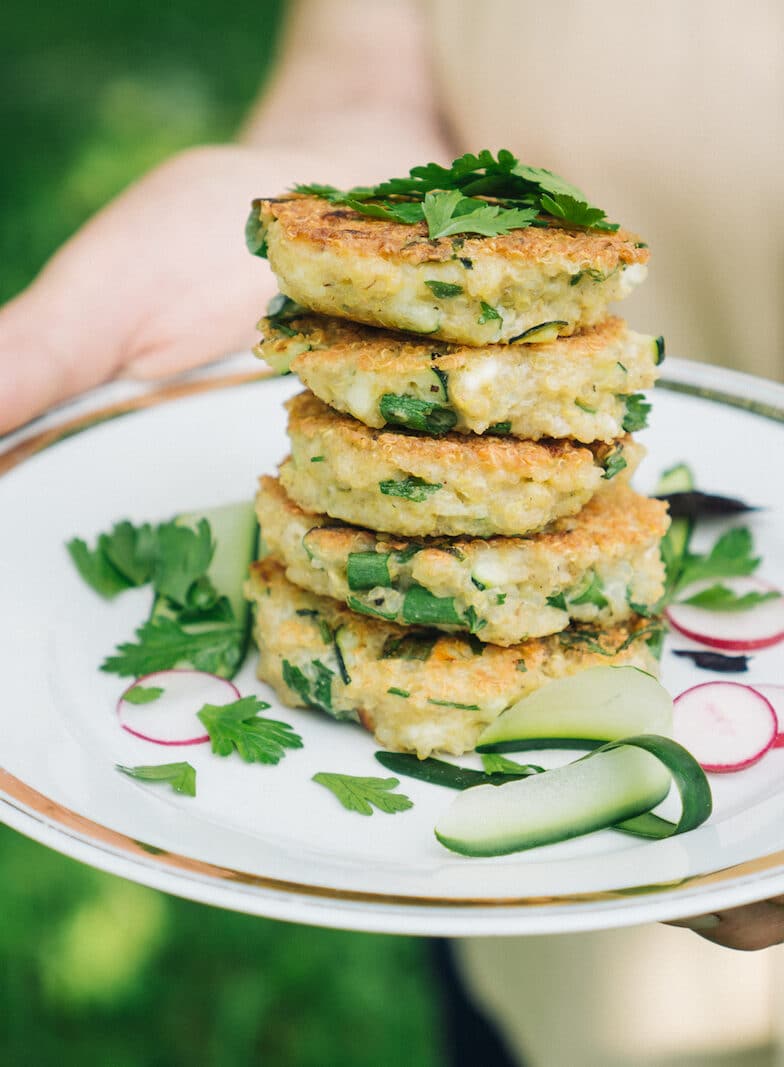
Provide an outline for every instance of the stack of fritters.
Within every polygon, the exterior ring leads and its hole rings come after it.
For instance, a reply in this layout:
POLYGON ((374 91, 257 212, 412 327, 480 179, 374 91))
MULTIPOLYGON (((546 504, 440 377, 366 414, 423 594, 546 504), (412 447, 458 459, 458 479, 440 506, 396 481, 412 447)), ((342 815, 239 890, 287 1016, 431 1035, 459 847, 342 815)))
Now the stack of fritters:
POLYGON ((262 477, 257 503, 266 557, 252 569, 249 591, 255 603, 260 675, 290 704, 320 708, 339 718, 359 720, 388 748, 458 754, 472 748, 481 729, 514 701, 547 681, 598 663, 633 664, 654 671, 649 613, 664 591, 659 545, 668 523, 664 504, 639 496, 627 484, 642 455, 629 433, 644 426, 648 406, 639 391, 653 385, 663 353, 661 340, 634 333, 606 308, 644 279, 647 249, 631 235, 545 225, 494 237, 428 238, 425 225, 383 222, 313 197, 299 196, 257 204, 269 261, 283 291, 263 322, 258 354, 279 371, 292 369, 309 389, 288 402, 291 451, 277 478, 262 477))

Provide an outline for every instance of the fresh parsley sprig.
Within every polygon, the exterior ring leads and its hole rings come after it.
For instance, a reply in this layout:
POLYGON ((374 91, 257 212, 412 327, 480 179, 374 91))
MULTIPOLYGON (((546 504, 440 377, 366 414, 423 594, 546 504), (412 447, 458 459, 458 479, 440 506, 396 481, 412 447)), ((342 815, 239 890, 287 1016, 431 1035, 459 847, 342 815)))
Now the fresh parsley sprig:
POLYGON ((678 591, 695 582, 708 579, 746 576, 752 574, 760 564, 761 558, 753 555, 753 538, 750 530, 745 527, 738 527, 722 533, 707 554, 696 554, 686 550, 677 583, 678 591))
POLYGON ((208 521, 203 518, 195 529, 173 522, 166 522, 153 527, 148 522, 138 527, 125 520, 114 525, 110 532, 99 535, 95 547, 91 549, 79 538, 72 539, 66 547, 80 575, 97 593, 110 599, 124 590, 152 583, 155 592, 172 600, 175 604, 203 610, 214 605, 218 598, 206 574, 214 553, 214 543, 208 521))
MULTIPOLYGON (((666 570, 666 590, 661 602, 650 610, 657 613, 695 583, 714 582, 680 601, 706 610, 719 611, 745 611, 779 597, 777 591, 761 592, 753 590, 740 595, 722 583, 721 579, 748 576, 755 572, 762 559, 754 554, 753 535, 748 527, 735 527, 722 533, 706 553, 696 553, 691 550, 693 519, 685 514, 676 514, 661 544, 661 551, 666 570)), ((694 476, 686 464, 678 464, 663 474, 657 487, 659 494, 687 495, 700 501, 704 498, 730 504, 730 513, 746 506, 730 498, 713 498, 694 490, 694 476)), ((713 513, 711 504, 707 514, 713 513)))
POLYGON ((412 808, 414 803, 405 795, 393 792, 400 784, 397 778, 362 777, 328 772, 319 772, 313 776, 312 780, 330 790, 346 809, 367 816, 372 815, 374 808, 386 813, 392 814, 412 808))
POLYGON ((135 779, 153 784, 169 784, 175 792, 192 797, 196 796, 196 769, 187 761, 167 764, 157 765, 147 765, 131 767, 116 764, 116 769, 122 773, 135 779))
POLYGON ((186 630, 174 619, 161 616, 149 620, 136 630, 137 643, 128 642, 119 645, 115 654, 108 657, 101 666, 102 671, 123 676, 137 677, 172 668, 183 662, 190 662, 196 669, 218 674, 232 671, 241 660, 244 635, 242 627, 222 624, 199 630, 186 630))
POLYGON ((209 521, 203 518, 194 527, 174 521, 136 526, 126 520, 115 524, 109 532, 99 535, 93 549, 80 539, 73 539, 66 547, 81 576, 102 596, 112 598, 125 590, 150 584, 156 594, 152 617, 136 631, 136 641, 123 643, 102 665, 101 670, 123 676, 139 676, 188 663, 197 669, 231 676, 241 661, 245 646, 245 627, 238 622, 228 597, 219 595, 207 573, 214 557, 215 545, 209 521))
POLYGON ((495 236, 534 225, 543 225, 541 216, 552 218, 564 224, 612 232, 619 227, 608 221, 603 210, 591 204, 580 190, 549 170, 524 164, 508 150, 502 148, 496 156, 486 148, 477 154, 468 153, 454 160, 448 168, 432 162, 412 168, 407 177, 393 178, 372 187, 357 187, 346 191, 316 183, 294 186, 295 192, 325 199, 334 204, 344 204, 363 214, 388 221, 410 224, 425 220, 431 240, 464 233, 495 236))
POLYGON ((245 761, 251 763, 277 764, 285 755, 285 749, 297 749, 303 746, 302 737, 287 723, 261 717, 260 712, 269 709, 270 705, 254 696, 247 696, 229 704, 220 706, 205 703, 197 715, 209 733, 213 752, 222 756, 228 756, 235 752, 245 761))
POLYGON ((781 594, 773 589, 764 593, 754 590, 739 595, 723 584, 717 583, 694 594, 682 600, 683 603, 714 611, 727 611, 732 612, 749 610, 763 603, 780 598, 781 594))

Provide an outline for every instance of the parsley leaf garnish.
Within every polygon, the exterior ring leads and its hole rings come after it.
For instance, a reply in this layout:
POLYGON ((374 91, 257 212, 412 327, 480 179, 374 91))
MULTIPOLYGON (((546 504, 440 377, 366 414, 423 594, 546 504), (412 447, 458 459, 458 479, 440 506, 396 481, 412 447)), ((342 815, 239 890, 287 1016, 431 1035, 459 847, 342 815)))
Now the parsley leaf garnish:
POLYGON ((294 337, 298 336, 299 331, 287 324, 292 320, 306 314, 306 309, 296 302, 282 293, 278 293, 269 300, 265 317, 270 328, 286 337, 294 337))
POLYGON ((196 669, 214 673, 233 668, 240 662, 244 641, 243 627, 237 626, 216 626, 205 630, 187 631, 174 620, 160 615, 144 623, 136 632, 138 643, 125 643, 118 646, 117 653, 107 658, 101 666, 101 670, 123 676, 140 676, 172 668, 183 662, 188 662, 196 669))
POLYGON ((623 454, 623 448, 619 446, 609 453, 605 458, 602 463, 604 471, 602 478, 606 480, 610 480, 627 467, 627 462, 623 454))
POLYGON ((103 534, 99 537, 98 545, 109 561, 128 581, 133 586, 140 586, 150 580, 154 568, 157 551, 157 542, 156 531, 147 523, 137 527, 127 521, 116 523, 109 534, 103 534))
POLYGON ((316 183, 301 183, 293 186, 293 192, 306 196, 315 196, 333 203, 343 203, 349 194, 331 185, 316 183))
POLYGON ((229 756, 235 751, 244 760, 249 763, 277 764, 285 755, 285 749, 297 749, 303 746, 302 739, 289 724, 261 717, 258 712, 269 709, 270 705, 254 696, 248 696, 223 706, 207 704, 196 714, 209 733, 213 752, 222 756, 229 756))
POLYGON ((422 221, 424 216, 422 204, 418 202, 394 201, 390 200, 371 202, 360 201, 347 196, 345 203, 360 213, 368 216, 395 222, 410 224, 422 221))
POLYGON ((424 433, 438 436, 451 430, 457 422, 457 416, 453 410, 437 403, 423 400, 404 394, 387 394, 382 395, 379 405, 379 410, 386 424, 399 425, 424 433))
POLYGON ((413 631, 405 634, 401 637, 389 636, 385 640, 380 657, 382 659, 397 659, 427 661, 439 637, 438 633, 413 631))
POLYGON ((151 783, 168 783, 175 792, 192 797, 196 796, 196 770, 189 762, 177 762, 167 764, 130 767, 120 765, 116 765, 117 770, 135 779, 151 783))
POLYGON ((332 703, 332 680, 336 673, 324 665, 322 661, 317 659, 308 664, 306 668, 308 675, 300 668, 284 659, 282 665, 282 673, 284 682, 291 690, 299 695, 306 707, 324 711, 331 715, 335 715, 332 703))
POLYGON ((115 524, 110 532, 98 536, 96 548, 92 550, 81 539, 74 539, 67 544, 68 551, 81 576, 101 595, 111 597, 126 589, 141 586, 151 581, 157 593, 170 599, 176 604, 204 610, 216 604, 217 596, 206 575, 214 550, 209 523, 203 518, 195 529, 173 522, 162 523, 155 527, 145 524, 137 527, 126 520, 115 524))
POLYGON ((512 173, 532 184, 538 186, 546 193, 558 196, 568 196, 579 202, 585 202, 585 197, 581 190, 567 182, 561 177, 546 169, 529 166, 515 161, 512 173))
MULTIPOLYGON (((195 531, 189 527, 172 523, 163 524, 157 528, 157 557, 153 579, 155 591, 180 605, 188 604, 191 587, 205 576, 214 552, 214 544, 207 519, 201 519, 195 531)), ((199 601, 195 606, 202 608, 212 606, 200 599, 206 595, 213 604, 217 597, 209 582, 209 588, 202 583, 198 595, 199 601)))
POLYGON ((484 301, 480 301, 481 313, 477 321, 480 326, 492 320, 503 322, 502 316, 496 308, 484 301))
POLYGON ((423 283, 429 288, 435 297, 440 299, 458 296, 464 292, 463 286, 457 284, 444 282, 439 280, 429 279, 423 283))
POLYGON ((707 554, 703 555, 687 553, 677 583, 677 588, 681 589, 694 582, 707 579, 745 576, 754 572, 760 563, 760 557, 753 557, 753 540, 750 530, 745 527, 738 527, 730 530, 721 535, 707 554))
POLYGON ((390 221, 413 223, 425 218, 430 239, 462 233, 476 233, 483 236, 493 236, 533 225, 542 225, 537 216, 547 215, 569 225, 612 231, 619 227, 607 221, 603 210, 588 203, 580 190, 549 170, 522 164, 509 150, 501 149, 496 156, 486 148, 477 154, 466 153, 447 167, 432 162, 412 168, 407 177, 393 178, 372 187, 359 187, 346 191, 320 184, 296 185, 293 191, 305 195, 317 196, 336 204, 344 204, 366 215, 390 221))
POLYGON ((122 700, 133 705, 142 705, 150 703, 160 698, 164 691, 162 687, 145 687, 141 685, 135 685, 123 695, 122 700))
POLYGON ((109 600, 134 585, 113 566, 99 544, 96 548, 91 550, 83 539, 75 538, 67 543, 67 550, 81 577, 96 592, 109 600))
POLYGON ((530 226, 538 213, 537 208, 503 208, 497 204, 490 204, 480 199, 463 197, 459 191, 429 192, 424 197, 423 211, 430 239, 435 239, 460 233, 474 233, 484 236, 495 236, 505 234, 511 230, 530 226))
POLYGON ((570 597, 570 603, 573 605, 581 605, 590 604, 595 606, 600 610, 608 607, 608 602, 606 598, 603 594, 603 583, 597 572, 591 572, 590 579, 584 589, 576 596, 570 597))
POLYGON ((246 222, 245 229, 245 235, 246 247, 250 253, 261 258, 267 258, 267 244, 265 230, 260 221, 258 207, 258 203, 254 202, 246 222))
POLYGON ((604 211, 570 195, 562 193, 556 193, 552 196, 546 193, 541 196, 541 209, 548 214, 569 224, 611 231, 618 230, 618 225, 606 222, 606 216, 604 211))
POLYGON ((781 594, 776 591, 761 592, 753 590, 741 595, 736 593, 725 585, 717 583, 679 602, 714 611, 745 611, 771 600, 779 599, 781 594))
POLYGON ((373 807, 390 814, 406 810, 413 807, 413 802, 405 795, 391 792, 400 785, 398 778, 363 777, 325 772, 319 772, 313 776, 312 780, 330 790, 347 810, 368 816, 373 814, 373 807))

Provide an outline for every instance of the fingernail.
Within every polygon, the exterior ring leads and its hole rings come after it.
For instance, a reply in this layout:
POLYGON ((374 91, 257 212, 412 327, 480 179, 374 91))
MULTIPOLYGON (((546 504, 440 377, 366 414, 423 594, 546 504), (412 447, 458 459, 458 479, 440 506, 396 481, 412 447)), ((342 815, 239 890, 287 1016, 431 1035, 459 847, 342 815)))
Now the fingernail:
POLYGON ((688 926, 692 930, 700 932, 714 929, 720 924, 722 920, 720 915, 716 913, 711 913, 684 920, 684 925, 688 926))

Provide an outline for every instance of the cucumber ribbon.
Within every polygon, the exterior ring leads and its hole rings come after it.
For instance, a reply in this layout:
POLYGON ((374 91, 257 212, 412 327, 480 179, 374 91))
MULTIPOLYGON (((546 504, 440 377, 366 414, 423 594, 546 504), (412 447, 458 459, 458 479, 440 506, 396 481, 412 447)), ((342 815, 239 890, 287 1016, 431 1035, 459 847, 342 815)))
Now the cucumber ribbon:
MULTIPOLYGON (((705 773, 691 754, 670 738, 653 734, 643 734, 610 742, 594 749, 580 759, 589 759, 598 753, 625 746, 637 747, 650 753, 667 768, 679 793, 681 802, 681 815, 676 823, 647 812, 614 824, 612 828, 641 837, 656 840, 664 839, 696 828, 707 820, 712 810, 711 790, 705 773)), ((394 773, 415 778, 452 789, 463 790, 485 784, 500 785, 544 771, 531 765, 522 765, 519 773, 500 772, 490 773, 464 768, 432 757, 422 761, 410 754, 379 751, 374 756, 383 766, 394 773)))

